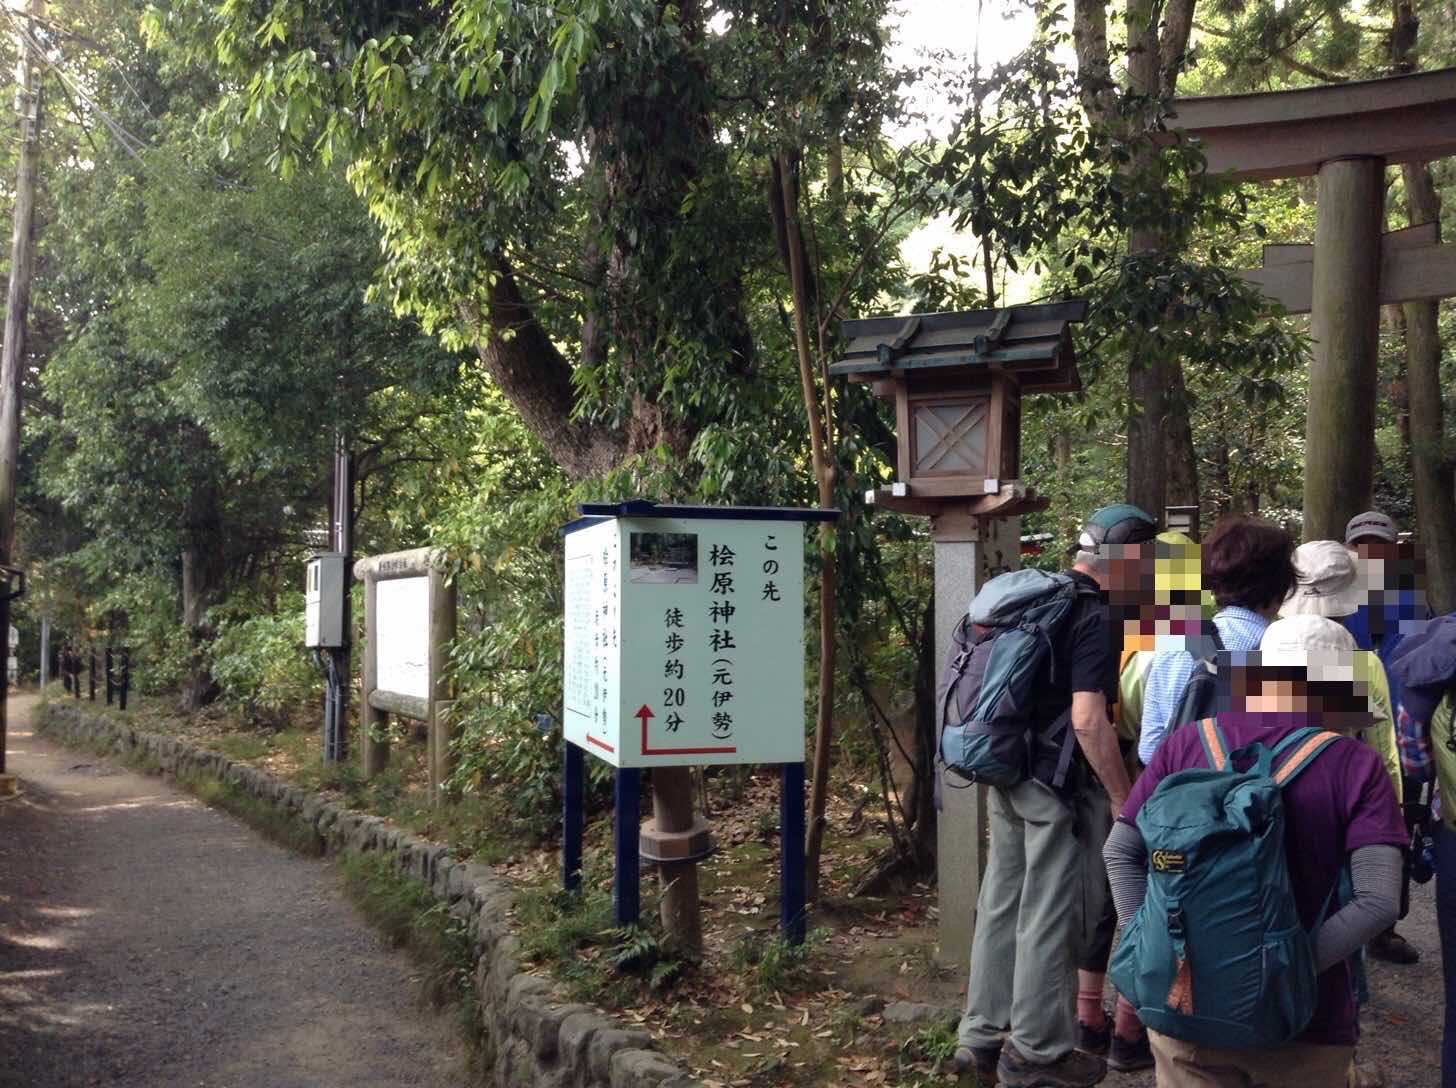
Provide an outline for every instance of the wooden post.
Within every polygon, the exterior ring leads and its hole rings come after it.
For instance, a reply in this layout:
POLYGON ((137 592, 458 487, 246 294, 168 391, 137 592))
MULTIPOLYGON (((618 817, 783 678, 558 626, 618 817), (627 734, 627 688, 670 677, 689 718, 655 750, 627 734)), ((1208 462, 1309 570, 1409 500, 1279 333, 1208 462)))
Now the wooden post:
POLYGON ((1316 233, 1314 251, 1311 333, 1314 344, 1309 386, 1305 458, 1304 539, 1341 539, 1347 519, 1370 505, 1373 484, 1375 407, 1378 370, 1379 286, 1384 187, 1384 160, 1377 158, 1349 158, 1326 162, 1318 172, 1316 233))
POLYGON ((430 658, 429 669, 433 684, 429 699, 428 725, 430 773, 434 804, 441 803, 445 784, 453 773, 454 759, 451 749, 451 689, 447 672, 449 648, 456 629, 456 593, 453 585, 447 584, 447 574, 432 564, 428 572, 430 602, 438 602, 431 612, 429 651, 430 658))
POLYGON ((377 579, 365 578, 366 620, 365 645, 363 657, 360 708, 361 735, 360 742, 361 774, 367 779, 382 773, 387 766, 389 755, 389 743, 381 737, 388 722, 388 713, 371 706, 371 697, 377 687, 377 646, 378 642, 377 597, 377 579))
MULTIPOLYGON (((696 955, 702 951, 702 938, 697 863, 693 860, 676 862, 659 861, 658 868, 661 891, 660 916, 665 932, 683 951, 696 955)), ((684 767, 656 767, 652 769, 653 823, 658 831, 669 833, 684 833, 694 830, 696 818, 690 768, 684 767)))

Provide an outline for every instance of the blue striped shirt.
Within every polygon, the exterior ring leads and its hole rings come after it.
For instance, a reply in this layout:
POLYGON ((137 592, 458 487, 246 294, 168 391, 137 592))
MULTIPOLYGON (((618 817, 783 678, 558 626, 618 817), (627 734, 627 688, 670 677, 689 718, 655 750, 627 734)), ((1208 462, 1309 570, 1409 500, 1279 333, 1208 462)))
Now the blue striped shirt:
MULTIPOLYGON (((1149 668, 1144 698, 1141 732, 1138 747, 1139 757, 1145 766, 1149 764, 1168 730, 1169 721, 1195 668, 1196 660, 1186 649, 1157 651, 1149 668)), ((1232 651, 1256 650, 1269 621, 1257 613, 1238 606, 1228 606, 1214 615, 1213 621, 1225 649, 1232 651)))

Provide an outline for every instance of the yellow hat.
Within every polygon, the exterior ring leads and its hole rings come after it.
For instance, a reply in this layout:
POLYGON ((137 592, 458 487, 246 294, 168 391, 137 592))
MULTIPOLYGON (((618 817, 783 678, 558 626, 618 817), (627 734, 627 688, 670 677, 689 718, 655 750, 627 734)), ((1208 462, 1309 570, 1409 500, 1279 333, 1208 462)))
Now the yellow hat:
POLYGON ((1158 534, 1155 539, 1157 544, 1154 567, 1154 588, 1159 597, 1175 592, 1199 592, 1201 588, 1201 566, 1199 545, 1184 533, 1169 530, 1158 534))

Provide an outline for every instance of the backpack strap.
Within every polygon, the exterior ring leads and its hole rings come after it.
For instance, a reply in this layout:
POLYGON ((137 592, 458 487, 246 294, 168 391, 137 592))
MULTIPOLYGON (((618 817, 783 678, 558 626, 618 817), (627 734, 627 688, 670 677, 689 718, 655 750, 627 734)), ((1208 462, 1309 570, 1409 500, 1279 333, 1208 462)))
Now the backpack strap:
POLYGON ((1228 745, 1217 725, 1215 718, 1207 718, 1196 723, 1201 743, 1209 766, 1215 770, 1222 771, 1229 767, 1228 745))
POLYGON ((1275 750, 1276 756, 1289 748, 1293 748, 1293 753, 1285 758, 1273 775, 1274 782, 1282 788, 1287 785, 1312 763, 1314 759, 1332 743, 1341 737, 1332 732, 1307 729, 1299 731, 1303 738, 1296 741, 1294 736, 1285 739, 1275 750))

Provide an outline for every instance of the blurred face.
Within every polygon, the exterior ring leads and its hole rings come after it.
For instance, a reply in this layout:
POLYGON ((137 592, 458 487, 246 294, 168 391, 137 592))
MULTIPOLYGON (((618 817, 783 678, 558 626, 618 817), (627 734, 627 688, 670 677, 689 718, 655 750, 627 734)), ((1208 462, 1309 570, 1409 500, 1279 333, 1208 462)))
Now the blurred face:
POLYGON ((1375 560, 1394 565, 1400 556, 1400 548, 1399 543, 1373 537, 1362 537, 1350 542, 1349 546, 1363 560, 1375 560))
POLYGON ((1233 705, 1249 713, 1268 714, 1297 714, 1309 717, 1313 726, 1341 733, 1354 733, 1369 727, 1374 719, 1369 709, 1368 690, 1363 682, 1349 680, 1345 665, 1338 668, 1340 679, 1311 679, 1315 676, 1335 675, 1333 670, 1313 662, 1307 673, 1296 669, 1262 669, 1256 666, 1235 667, 1231 673, 1233 705))
POLYGON ((1137 544, 1105 545, 1098 549, 1108 564, 1104 587, 1112 604, 1124 608, 1135 608, 1154 597, 1155 541, 1137 544))

